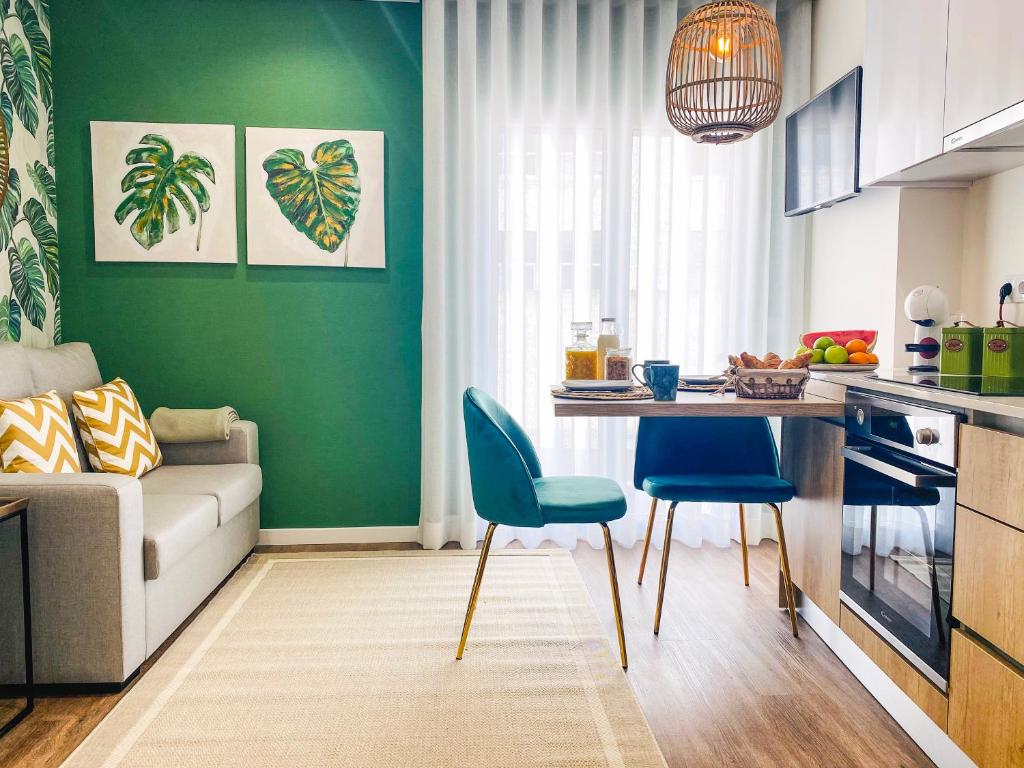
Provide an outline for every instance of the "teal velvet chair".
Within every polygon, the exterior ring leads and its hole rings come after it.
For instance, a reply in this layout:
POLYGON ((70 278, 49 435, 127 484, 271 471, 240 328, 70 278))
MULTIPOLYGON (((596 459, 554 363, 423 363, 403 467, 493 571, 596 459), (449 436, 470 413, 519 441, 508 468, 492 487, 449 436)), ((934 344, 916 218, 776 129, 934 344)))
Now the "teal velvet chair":
POLYGON ((780 504, 793 498, 795 492, 792 484, 781 478, 775 441, 767 419, 762 417, 641 417, 639 426, 634 472, 634 486, 648 494, 652 500, 637 583, 642 584, 658 501, 670 501, 667 520, 653 633, 659 633, 675 509, 679 502, 738 503, 744 582, 749 587, 749 573, 744 504, 765 504, 773 510, 777 529, 780 560, 793 636, 799 635, 780 504))
POLYGON ((489 523, 485 534, 456 658, 461 659, 464 652, 494 532, 498 525, 538 528, 551 523, 598 523, 603 532, 620 652, 622 669, 628 666, 615 564, 608 522, 623 517, 626 511, 626 500, 618 484, 611 479, 596 477, 544 477, 535 449, 526 433, 504 408, 483 391, 472 387, 464 392, 463 406, 473 499, 477 513, 489 523))

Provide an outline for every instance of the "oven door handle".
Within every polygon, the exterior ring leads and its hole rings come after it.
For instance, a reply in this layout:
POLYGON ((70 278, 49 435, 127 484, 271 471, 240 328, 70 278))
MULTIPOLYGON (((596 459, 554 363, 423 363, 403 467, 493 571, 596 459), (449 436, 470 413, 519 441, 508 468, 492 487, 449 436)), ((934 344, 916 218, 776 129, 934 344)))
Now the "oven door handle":
POLYGON ((868 449, 860 449, 844 445, 842 449, 842 455, 847 459, 907 485, 915 488, 928 487, 934 488, 945 487, 954 487, 956 483, 956 475, 905 459, 901 458, 901 462, 920 469, 920 472, 884 461, 871 455, 868 449))

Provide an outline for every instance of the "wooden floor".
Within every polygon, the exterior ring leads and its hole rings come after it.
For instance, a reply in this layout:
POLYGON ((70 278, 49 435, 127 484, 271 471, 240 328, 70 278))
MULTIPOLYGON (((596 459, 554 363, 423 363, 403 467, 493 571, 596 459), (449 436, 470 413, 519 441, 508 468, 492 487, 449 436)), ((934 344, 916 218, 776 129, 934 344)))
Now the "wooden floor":
MULTIPOLYGON (((801 622, 801 638, 793 639, 786 614, 778 609, 775 546, 769 542, 751 549, 751 588, 743 588, 738 548, 694 550, 677 544, 673 550, 660 637, 651 634, 660 552, 652 551, 643 588, 635 582, 641 547, 616 551, 630 663, 628 676, 671 768, 729 768, 734 766, 823 767, 904 767, 933 765, 810 629, 801 622)), ((7 768, 57 768, 124 694, 39 699, 35 711, 0 741, 0 766, 7 768)), ((604 553, 581 544, 574 554, 613 644, 615 638, 604 553)))

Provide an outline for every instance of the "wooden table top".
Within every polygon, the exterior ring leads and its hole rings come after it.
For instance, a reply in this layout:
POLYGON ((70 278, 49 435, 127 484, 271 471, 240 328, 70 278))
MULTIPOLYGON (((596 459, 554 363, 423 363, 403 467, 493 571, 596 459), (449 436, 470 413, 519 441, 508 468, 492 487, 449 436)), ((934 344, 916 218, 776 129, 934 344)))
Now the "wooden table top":
POLYGON ((714 417, 771 416, 842 417, 844 413, 844 403, 807 393, 802 399, 780 400, 766 400, 738 398, 734 394, 718 395, 701 392, 687 392, 679 391, 675 402, 660 402, 652 400, 581 400, 552 397, 556 417, 627 417, 650 416, 705 416, 714 417))
POLYGON ((0 522, 6 519, 10 516, 27 508, 30 501, 26 498, 13 499, 0 497, 0 522))

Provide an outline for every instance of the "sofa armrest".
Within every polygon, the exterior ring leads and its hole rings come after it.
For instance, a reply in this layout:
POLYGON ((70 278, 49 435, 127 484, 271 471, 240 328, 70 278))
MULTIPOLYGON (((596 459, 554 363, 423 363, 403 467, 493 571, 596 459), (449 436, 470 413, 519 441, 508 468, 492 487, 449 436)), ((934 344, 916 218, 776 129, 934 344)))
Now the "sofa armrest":
MULTIPOLYGON (((27 497, 30 502, 28 514, 29 529, 34 663, 37 683, 121 683, 145 660, 145 593, 143 575, 143 501, 140 481, 132 477, 114 474, 86 473, 52 475, 46 474, 0 474, 0 497, 27 497)), ((5 636, 17 629, 0 623, 0 646, 14 640, 5 636)))
POLYGON ((238 463, 258 464, 258 430, 255 422, 239 420, 231 423, 228 440, 193 443, 168 443, 159 445, 166 464, 173 465, 223 464, 238 463))

